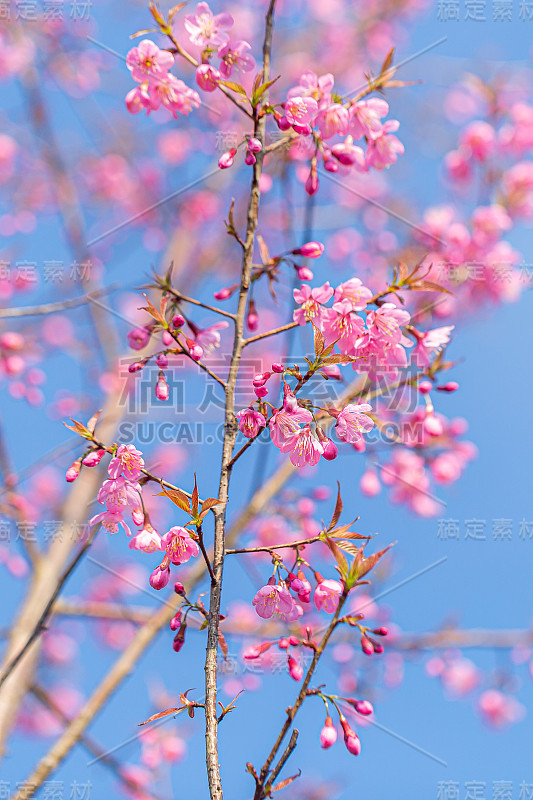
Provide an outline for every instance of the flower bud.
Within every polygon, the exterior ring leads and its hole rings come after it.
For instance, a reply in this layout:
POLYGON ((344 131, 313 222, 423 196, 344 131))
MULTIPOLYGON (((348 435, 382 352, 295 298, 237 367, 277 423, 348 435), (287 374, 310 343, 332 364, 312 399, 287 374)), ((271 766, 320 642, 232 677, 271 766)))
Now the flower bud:
POLYGON ((146 363, 145 359, 144 361, 135 362, 129 365, 128 370, 129 373, 132 374, 142 370, 146 363))
POLYGON ((369 701, 363 700, 357 700, 353 698, 350 698, 346 701, 360 714, 366 716, 373 714, 374 710, 372 705, 369 701))
POLYGON ((176 582, 174 586, 174 590, 176 594, 184 596, 185 595, 185 591, 184 586, 181 582, 176 582))
POLYGON ((149 580, 150 585, 155 589, 159 590, 163 588, 168 584, 170 577, 170 567, 163 569, 158 565, 151 574, 149 580))
POLYGON ((181 624, 181 610, 178 610, 178 611, 175 616, 171 619, 170 624, 170 629, 173 631, 177 631, 181 624))
POLYGON ((209 64, 200 64, 196 71, 196 81, 198 86, 203 90, 209 92, 215 91, 218 85, 218 81, 220 80, 220 72, 213 66, 209 64))
POLYGON ((223 154, 220 158, 218 164, 220 169, 225 169, 229 168, 233 165, 234 161, 234 157, 237 151, 236 148, 232 148, 232 149, 223 154))
POLYGON ((157 398, 162 401, 167 401, 169 398, 169 388, 165 378, 164 373, 160 370, 158 380, 155 387, 155 394, 157 398))
POLYGON ((90 453, 82 460, 82 464, 87 467, 92 467, 97 466, 100 462, 102 458, 105 453, 105 449, 99 449, 90 453))
POLYGON ((314 274, 311 269, 306 266, 301 266, 297 268, 297 274, 299 279, 303 281, 309 281, 314 278, 314 274))
POLYGON ((271 647, 272 642, 263 642, 249 647, 245 650, 243 654, 243 658, 247 660, 253 660, 259 657, 271 647))
POLYGON ((457 390, 459 388, 459 384, 457 382, 451 381, 441 386, 437 386, 436 388, 441 391, 449 392, 453 392, 457 390))
POLYGON ((283 373, 284 369, 283 365, 279 363, 276 363, 271 365, 272 372, 277 373, 283 373))
POLYGON ((327 749, 335 743, 337 739, 337 731, 335 726, 331 717, 327 716, 323 727, 320 736, 320 741, 322 749, 327 749))
POLYGON ((168 347, 168 346, 172 345, 175 341, 172 335, 169 330, 164 330, 162 334, 162 341, 164 345, 168 347))
POLYGON ((300 255, 307 258, 319 258, 323 254, 324 250, 324 246, 321 242, 311 241, 292 251, 293 255, 300 255))
POLYGON ((252 298, 249 304, 249 308, 247 318, 247 326, 250 331, 254 331, 257 330, 259 319, 255 303, 252 298))
POLYGON ((256 395, 259 399, 265 397, 269 393, 267 388, 263 386, 264 387, 259 387, 254 389, 256 395))
POLYGON ((174 316, 172 320, 172 324, 174 328, 179 329, 185 324, 185 318, 179 313, 174 316))
POLYGON ((316 162, 312 166, 311 170, 305 184, 305 191, 309 196, 313 196, 318 190, 319 186, 319 182, 317 173, 316 162))
POLYGON ((189 348, 189 353, 192 359, 197 362, 203 357, 203 348, 197 343, 190 339, 186 339, 188 350, 189 348))
POLYGON ((230 287, 224 287, 216 292, 214 293, 213 297, 217 300, 222 301, 227 299, 232 296, 232 295, 238 287, 238 283, 230 287))
POLYGON ((162 368, 166 368, 168 365, 168 359, 166 354, 164 353, 159 353, 157 357, 156 358, 156 362, 158 366, 162 368))
POLYGON ((364 654, 371 656, 375 652, 375 647, 371 640, 367 638, 364 634, 361 638, 361 648, 364 654))
POLYGON ((66 472, 65 477, 67 482, 74 482, 78 477, 80 473, 81 467, 81 460, 77 460, 72 464, 66 472))
POLYGON ((304 671, 302 666, 296 662, 296 661, 293 657, 289 656, 288 660, 288 664, 289 674, 295 681, 299 681, 302 679, 304 671))
POLYGON ((140 350, 144 348, 149 342, 151 334, 151 329, 147 326, 140 326, 131 330, 127 335, 129 345, 131 349, 140 350))
POLYGON ((275 117, 276 122, 278 126, 281 131, 286 131, 290 129, 291 128, 291 124, 290 123, 285 116, 283 116, 276 114, 275 117))
POLYGON ((420 393, 425 394, 427 394, 432 390, 433 386, 431 382, 426 380, 425 381, 421 381, 418 385, 418 389, 420 393))
POLYGON ((173 641, 173 648, 175 652, 179 652, 182 648, 185 640, 186 622, 182 622, 182 623, 173 641))
POLYGON ((253 380, 253 386, 256 388, 263 386, 268 380, 271 376, 271 372, 265 372, 256 375, 253 380))
POLYGON ((344 716, 341 716, 340 721, 343 728, 345 745, 350 753, 358 756, 361 750, 361 746, 359 738, 351 728, 348 722, 344 716))
POLYGON ((424 429, 429 435, 437 437, 442 435, 444 430, 442 422, 433 414, 429 414, 425 417, 423 425, 424 429))

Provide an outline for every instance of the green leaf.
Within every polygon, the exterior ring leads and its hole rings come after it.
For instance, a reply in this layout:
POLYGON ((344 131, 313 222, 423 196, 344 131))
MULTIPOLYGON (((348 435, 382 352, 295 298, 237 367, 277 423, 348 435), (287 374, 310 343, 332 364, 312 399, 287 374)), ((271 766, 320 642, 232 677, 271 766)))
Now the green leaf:
POLYGON ((236 92, 241 95, 248 99, 246 91, 243 86, 233 81, 229 81, 219 80, 218 84, 224 86, 232 91, 236 92))

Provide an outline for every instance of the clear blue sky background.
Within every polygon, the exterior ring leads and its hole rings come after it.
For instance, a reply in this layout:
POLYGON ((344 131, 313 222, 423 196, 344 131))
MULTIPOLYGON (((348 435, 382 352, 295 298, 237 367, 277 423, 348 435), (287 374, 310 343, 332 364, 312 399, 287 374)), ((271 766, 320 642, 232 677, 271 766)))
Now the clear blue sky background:
MULTIPOLYGON (((532 294, 526 291, 519 305, 501 307, 462 324, 450 355, 463 360, 453 372, 462 390, 446 399, 446 413, 464 416, 470 421, 469 437, 481 451, 458 484, 439 493, 447 503, 441 516, 460 520, 461 540, 440 541, 437 520, 418 520, 402 508, 360 497, 355 490, 362 467, 342 456, 334 471, 321 468, 321 481, 332 484, 336 474, 344 474, 346 515, 359 515, 364 531, 378 531, 384 543, 398 539, 394 571, 384 589, 446 557, 443 563, 388 595, 395 622, 407 631, 435 630, 445 618, 456 617, 464 627, 527 628, 531 623, 531 572, 533 543, 517 537, 521 519, 533 520, 530 488, 533 445, 531 340, 532 294), (464 520, 474 518, 488 521, 486 542, 464 541, 464 520), (492 541, 492 519, 512 519, 513 541, 492 541)), ((446 701, 438 682, 425 676, 422 657, 408 663, 403 684, 397 690, 378 693, 376 721, 394 734, 370 726, 362 731, 363 752, 357 760, 348 755, 341 743, 326 753, 317 745, 323 710, 310 704, 300 718, 301 739, 291 767, 301 768, 308 781, 331 779, 337 788, 330 795, 341 798, 437 798, 439 781, 458 781, 461 798, 466 798, 465 782, 486 782, 484 798, 493 799, 493 781, 512 781, 512 799, 518 800, 521 781, 533 784, 531 761, 531 717, 498 734, 481 725, 469 701, 446 701), (400 739, 404 738, 444 762, 445 766, 400 739)), ((441 93, 468 69, 488 78, 500 70, 529 65, 533 21, 520 21, 518 3, 514 2, 512 22, 439 22, 435 5, 412 27, 410 44, 396 53, 399 61, 445 38, 447 39, 407 65, 401 77, 425 80, 423 87, 410 87, 391 105, 401 122, 406 154, 399 170, 408 192, 415 190, 421 205, 447 196, 440 183, 435 156, 454 143, 453 128, 441 118, 441 93)), ((159 675, 167 688, 202 687, 202 637, 191 635, 186 649, 177 657, 170 649, 169 632, 165 632, 90 730, 106 746, 112 748, 135 737, 137 723, 151 712, 145 687, 159 675)), ((250 797, 251 780, 244 772, 244 761, 261 762, 281 721, 283 710, 294 695, 295 684, 285 675, 265 678, 263 693, 242 695, 238 710, 225 720, 220 732, 227 798, 250 797)), ((2 393, 3 416, 20 469, 65 437, 58 425, 48 425, 34 441, 38 412, 23 408, 2 393)), ((202 764, 203 738, 200 719, 179 724, 189 744, 189 759, 171 771, 170 783, 157 788, 163 797, 207 796, 202 764)), ((146 26, 147 14, 140 4, 130 8, 94 7, 99 39, 122 54, 127 52, 130 32, 146 26)), ((76 748, 55 778, 65 782, 65 797, 73 781, 93 784, 93 798, 114 796, 115 781, 101 765, 88 766, 86 753, 76 748)), ((140 282, 151 258, 124 239, 114 249, 112 279, 131 285, 140 282)), ((44 743, 13 738, 13 755, 4 762, 2 779, 14 783, 24 778, 44 743)), ((81 645, 82 662, 74 667, 88 693, 114 655, 81 645)), ((61 252, 55 221, 39 227, 39 236, 24 242, 26 258, 36 257, 45 249, 61 252)), ((252 597, 256 587, 239 567, 231 566, 226 601, 238 596, 252 597)), ((478 650, 471 656, 486 672, 510 663, 502 653, 478 650)), ((50 365, 47 391, 64 386, 66 359, 58 356, 50 365)), ((533 703, 531 681, 524 666, 516 671, 520 701, 530 709, 533 703)), ((12 605, 13 585, 4 581, 0 589, 2 626, 12 605)), ((528 231, 511 239, 528 265, 533 259, 528 231)), ((119 108, 131 81, 124 68, 119 92, 101 101, 119 108)), ((55 123, 77 124, 70 104, 56 98, 60 111, 55 123)), ((114 754, 122 760, 135 761, 139 747, 134 739, 114 754)), ((133 117, 129 125, 152 137, 162 129, 133 117)), ((250 474, 245 466, 234 476, 246 495, 250 474)), ((208 455, 200 465, 200 477, 212 478, 214 467, 208 455)), ((83 380, 71 362, 67 367, 72 383, 83 380)), ((176 176, 178 186, 195 175, 190 167, 185 177, 176 176)), ((120 554, 120 542, 102 548, 120 554)), ((16 94, 7 99, 18 109, 16 94)), ((75 593, 77 576, 67 589, 75 593)), ((466 4, 460 0, 461 18, 466 4)), ((128 330, 119 322, 121 335, 128 330)), ((493 13, 487 2, 487 18, 493 13)))

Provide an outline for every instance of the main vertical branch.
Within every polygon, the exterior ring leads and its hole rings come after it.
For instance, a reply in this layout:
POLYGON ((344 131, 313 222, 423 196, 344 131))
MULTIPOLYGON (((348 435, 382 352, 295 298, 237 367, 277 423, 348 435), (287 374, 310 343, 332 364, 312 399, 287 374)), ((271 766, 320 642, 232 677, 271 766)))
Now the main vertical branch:
MULTIPOLYGON (((213 568, 215 579, 211 587, 207 635, 205 670, 206 766, 211 800, 223 800, 218 751, 217 692, 217 670, 219 627, 223 569, 225 552, 226 505, 228 500, 232 458, 237 434, 237 425, 235 415, 235 389, 244 342, 244 326, 252 268, 254 243, 257 226, 260 194, 259 184, 263 166, 264 146, 254 165, 247 215, 246 234, 244 240, 242 267, 232 355, 225 392, 225 424, 219 490, 218 496, 221 503, 215 517, 213 568)), ((266 18, 263 51, 263 82, 268 81, 270 76, 271 50, 275 0, 270 0, 266 18)), ((265 117, 259 114, 257 108, 253 110, 254 136, 264 144, 265 136, 265 117)))

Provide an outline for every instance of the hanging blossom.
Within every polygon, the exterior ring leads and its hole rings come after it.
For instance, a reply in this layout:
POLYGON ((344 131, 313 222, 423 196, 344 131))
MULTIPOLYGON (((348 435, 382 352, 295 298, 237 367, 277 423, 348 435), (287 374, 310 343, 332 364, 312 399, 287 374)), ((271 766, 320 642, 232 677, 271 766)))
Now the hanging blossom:
MULTIPOLYGON (((130 512, 135 525, 141 526, 146 520, 142 507, 141 488, 138 482, 144 465, 144 460, 141 452, 132 445, 120 445, 117 449, 108 466, 109 479, 105 480, 97 495, 97 499, 100 504, 106 506, 106 510, 92 517, 89 522, 91 526, 101 523, 103 528, 109 533, 116 533, 121 526, 129 537, 132 532, 124 519, 124 513, 130 512)), ((83 462, 87 462, 92 459, 86 466, 95 466, 104 454, 97 450, 97 454, 90 454, 83 462)))
POLYGON ((295 621, 299 616, 299 612, 298 607, 294 599, 285 585, 276 584, 275 578, 273 576, 267 584, 260 589, 254 597, 252 603, 257 613, 261 618, 268 619, 275 615, 286 621, 295 621))
POLYGON ((240 431, 248 438, 253 438, 257 436, 261 429, 265 427, 266 421, 264 415, 250 407, 237 412, 236 417, 237 418, 240 431))
POLYGON ((313 599, 317 610, 323 610, 330 614, 334 613, 337 608, 343 589, 342 585, 339 581, 332 579, 322 579, 316 586, 313 599))
POLYGON ((221 74, 226 78, 230 77, 234 71, 240 71, 247 72, 253 70, 255 66, 255 60, 250 54, 251 46, 248 42, 240 40, 232 44, 226 42, 219 47, 217 54, 221 60, 219 69, 221 74))
POLYGON ((339 413, 330 409, 330 414, 336 417, 335 429, 338 437, 342 440, 349 443, 354 444, 360 441, 363 433, 368 433, 374 426, 373 420, 365 413, 373 410, 369 404, 349 404, 343 408, 339 413))

